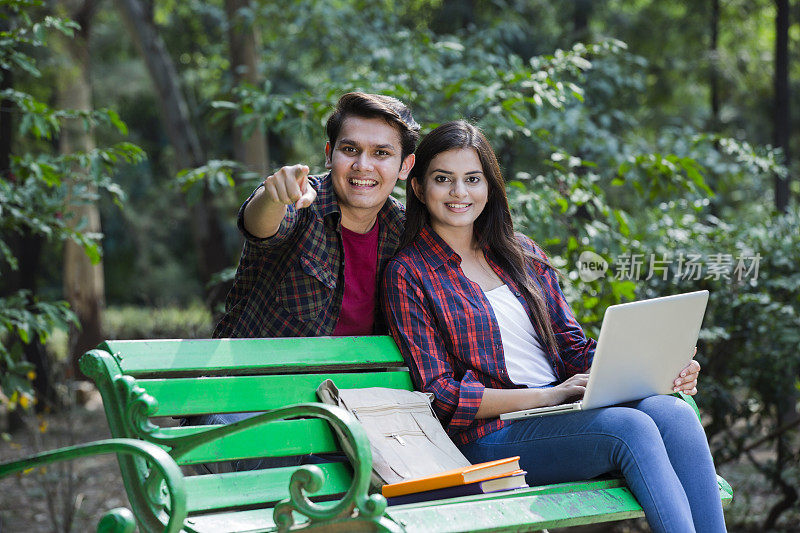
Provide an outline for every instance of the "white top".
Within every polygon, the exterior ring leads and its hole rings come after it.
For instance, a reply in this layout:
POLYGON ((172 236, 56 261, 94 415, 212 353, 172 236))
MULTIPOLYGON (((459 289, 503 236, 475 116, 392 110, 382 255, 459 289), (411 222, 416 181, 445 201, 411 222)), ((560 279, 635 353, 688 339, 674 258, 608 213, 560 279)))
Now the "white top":
POLYGON ((513 383, 530 387, 540 387, 555 382, 557 378, 546 356, 532 323, 523 306, 506 285, 484 292, 494 311, 499 326, 507 371, 510 378, 513 383))

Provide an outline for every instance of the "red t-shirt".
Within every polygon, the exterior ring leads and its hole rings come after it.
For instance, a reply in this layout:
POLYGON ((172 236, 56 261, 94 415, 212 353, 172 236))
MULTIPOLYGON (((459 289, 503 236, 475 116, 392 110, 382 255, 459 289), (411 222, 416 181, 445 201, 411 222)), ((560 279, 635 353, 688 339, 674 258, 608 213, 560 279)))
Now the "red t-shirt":
POLYGON ((377 271, 378 221, 366 234, 360 234, 347 229, 342 226, 341 231, 344 253, 344 292, 342 306, 336 326, 332 334, 334 336, 369 335, 373 332, 375 306, 376 279, 377 271))

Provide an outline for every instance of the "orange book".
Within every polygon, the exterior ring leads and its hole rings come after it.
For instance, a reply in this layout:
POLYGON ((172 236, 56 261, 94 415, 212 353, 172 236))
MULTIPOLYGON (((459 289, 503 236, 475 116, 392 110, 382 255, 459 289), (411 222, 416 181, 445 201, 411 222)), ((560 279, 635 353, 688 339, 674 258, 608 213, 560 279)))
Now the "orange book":
POLYGON ((383 486, 382 491, 383 496, 388 498, 425 491, 433 490, 470 483, 508 475, 519 470, 519 456, 511 457, 447 471, 432 475, 383 486))

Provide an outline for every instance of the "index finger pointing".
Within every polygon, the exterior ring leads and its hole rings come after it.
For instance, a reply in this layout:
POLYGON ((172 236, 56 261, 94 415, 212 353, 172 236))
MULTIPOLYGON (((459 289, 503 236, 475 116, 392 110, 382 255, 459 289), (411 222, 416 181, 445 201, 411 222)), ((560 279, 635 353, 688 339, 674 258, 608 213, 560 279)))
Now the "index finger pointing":
POLYGON ((308 176, 310 170, 308 166, 298 164, 291 167, 295 178, 298 184, 300 184, 304 178, 308 176))
POLYGON ((297 209, 304 208, 309 206, 313 203, 317 196, 316 191, 313 187, 307 186, 300 199, 296 202, 295 206, 297 209))

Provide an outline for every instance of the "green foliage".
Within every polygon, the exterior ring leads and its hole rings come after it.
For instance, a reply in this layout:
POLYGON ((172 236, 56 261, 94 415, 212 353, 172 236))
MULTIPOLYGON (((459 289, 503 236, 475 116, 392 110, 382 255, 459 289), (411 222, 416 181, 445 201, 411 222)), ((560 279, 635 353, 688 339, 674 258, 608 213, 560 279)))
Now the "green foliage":
MULTIPOLYGON (((58 243, 70 239, 82 247, 94 264, 101 260, 101 235, 87 232, 84 221, 75 220, 68 207, 97 201, 103 191, 119 206, 124 198, 123 192, 113 180, 113 174, 120 164, 141 162, 145 153, 133 143, 122 142, 106 147, 63 154, 53 152, 49 141, 57 139, 65 122, 78 123, 87 129, 105 125, 123 135, 127 134, 127 127, 114 110, 79 111, 53 108, 35 96, 22 90, 8 89, 0 92, 0 97, 14 107, 20 119, 15 141, 16 151, 10 158, 10 169, 0 169, 4 175, 0 183, 0 270, 11 271, 19 270, 19 261, 8 239, 12 235, 40 236, 50 243, 58 243)), ((54 329, 78 325, 66 302, 43 299, 29 291, 5 288, 6 296, 0 298, 0 366, 0 389, 11 404, 21 394, 31 396, 32 366, 22 359, 21 343, 44 343, 54 329)), ((69 20, 48 16, 38 21, 43 2, 11 0, 2 3, 7 8, 5 29, 0 32, 0 68, 21 72, 36 80, 43 75, 37 65, 50 33, 56 31, 71 37, 79 25, 69 20)))
MULTIPOLYGON (((0 68, 10 71, 20 69, 35 77, 42 76, 35 59, 25 50, 45 46, 47 37, 51 30, 56 30, 63 34, 71 37, 75 30, 79 29, 79 25, 73 21, 56 17, 46 16, 40 21, 35 21, 31 16, 31 8, 42 8, 45 3, 41 0, 3 0, 2 5, 5 11, 0 14, 0 18, 17 22, 9 28, 0 30, 0 68)), ((26 95, 20 94, 21 100, 27 100, 26 95)), ((30 105, 37 106, 36 102, 30 101, 30 105)))
POLYGON ((207 184, 210 192, 214 195, 227 188, 234 187, 235 183, 233 176, 234 172, 242 166, 235 161, 227 160, 210 160, 206 164, 194 169, 184 169, 179 172, 177 176, 177 182, 183 192, 187 194, 188 200, 192 203, 196 202, 202 194, 204 188, 197 185, 207 184))
POLYGON ((57 136, 63 123, 68 120, 79 120, 86 130, 99 125, 108 125, 114 128, 124 135, 128 132, 127 127, 116 112, 110 109, 90 110, 91 111, 54 109, 29 94, 11 89, 0 91, 0 98, 7 100, 23 112, 19 128, 19 135, 30 135, 36 138, 50 140, 57 136))
MULTIPOLYGON (((0 338, 16 336, 24 343, 36 342, 45 343, 55 328, 67 328, 69 324, 77 325, 77 320, 66 302, 55 302, 39 301, 26 291, 19 291, 11 296, 0 298, 0 338)), ((17 343, 9 348, 4 342, 0 346, 0 366, 3 370, 0 374, 0 393, 5 392, 10 398, 10 407, 13 408, 17 402, 13 399, 22 395, 29 398, 35 397, 31 382, 34 376, 34 366, 23 358, 21 344, 17 343)))
POLYGON ((735 279, 718 281, 711 284, 714 296, 711 309, 714 329, 707 339, 708 359, 714 375, 715 394, 709 396, 709 407, 714 415, 714 431, 724 432, 723 449, 730 458, 754 440, 753 436, 774 431, 777 426, 775 415, 788 399, 794 397, 800 384, 800 315, 800 275, 796 266, 800 263, 800 211, 795 207, 787 213, 765 219, 760 223, 745 228, 722 224, 711 235, 718 248, 724 246, 753 255, 757 253, 760 257, 757 280, 743 283, 735 279), (743 421, 748 429, 743 433, 730 431, 735 421, 743 421), (737 395, 734 391, 751 390, 751 395, 737 395))

